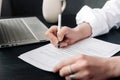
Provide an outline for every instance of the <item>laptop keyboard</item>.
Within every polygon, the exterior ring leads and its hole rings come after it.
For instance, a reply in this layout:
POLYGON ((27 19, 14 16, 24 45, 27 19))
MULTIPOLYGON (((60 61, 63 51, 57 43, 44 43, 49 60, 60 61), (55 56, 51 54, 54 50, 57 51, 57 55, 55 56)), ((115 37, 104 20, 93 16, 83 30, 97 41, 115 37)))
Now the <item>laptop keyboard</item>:
POLYGON ((31 34, 31 32, 21 19, 9 19, 11 20, 7 19, 9 20, 1 20, 0 23, 0 44, 6 44, 19 43, 28 41, 32 40, 36 40, 35 36, 34 36, 32 32, 31 34))

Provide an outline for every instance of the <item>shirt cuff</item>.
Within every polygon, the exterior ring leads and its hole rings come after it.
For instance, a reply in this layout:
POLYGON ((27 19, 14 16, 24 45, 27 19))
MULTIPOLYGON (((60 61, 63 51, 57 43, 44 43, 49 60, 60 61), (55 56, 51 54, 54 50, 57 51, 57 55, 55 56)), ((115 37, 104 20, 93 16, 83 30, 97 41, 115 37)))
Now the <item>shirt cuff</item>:
POLYGON ((102 13, 99 14, 100 9, 96 10, 94 10, 87 6, 85 6, 82 8, 81 9, 77 14, 76 17, 76 21, 77 25, 81 24, 81 23, 85 22, 89 23, 92 29, 92 33, 91 37, 92 37, 104 34, 105 33, 109 32, 109 29, 107 24, 105 20, 105 16, 104 13, 100 12, 102 13))

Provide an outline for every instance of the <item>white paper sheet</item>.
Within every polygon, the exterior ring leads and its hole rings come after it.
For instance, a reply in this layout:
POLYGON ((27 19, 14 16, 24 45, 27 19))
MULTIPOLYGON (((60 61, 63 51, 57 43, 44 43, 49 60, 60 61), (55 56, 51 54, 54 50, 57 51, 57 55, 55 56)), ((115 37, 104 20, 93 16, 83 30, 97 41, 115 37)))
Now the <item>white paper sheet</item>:
POLYGON ((89 38, 78 42, 74 44, 69 46, 70 47, 62 48, 57 48, 55 47, 51 44, 46 45, 41 47, 25 53, 19 56, 19 58, 31 64, 32 65, 44 70, 48 71, 52 71, 53 67, 59 62, 64 59, 69 57, 72 56, 80 54, 84 54, 93 56, 108 57, 112 56, 113 55, 119 51, 120 51, 120 45, 107 42, 93 38, 89 38))

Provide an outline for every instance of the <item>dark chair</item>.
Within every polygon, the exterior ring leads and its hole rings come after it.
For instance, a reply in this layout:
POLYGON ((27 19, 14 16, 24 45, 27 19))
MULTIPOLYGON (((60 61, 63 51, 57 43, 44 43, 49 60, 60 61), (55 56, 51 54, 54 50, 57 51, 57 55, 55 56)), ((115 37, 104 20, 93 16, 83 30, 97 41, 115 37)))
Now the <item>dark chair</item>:
POLYGON ((12 6, 13 16, 41 16, 42 14, 42 0, 11 0, 11 1, 12 6))

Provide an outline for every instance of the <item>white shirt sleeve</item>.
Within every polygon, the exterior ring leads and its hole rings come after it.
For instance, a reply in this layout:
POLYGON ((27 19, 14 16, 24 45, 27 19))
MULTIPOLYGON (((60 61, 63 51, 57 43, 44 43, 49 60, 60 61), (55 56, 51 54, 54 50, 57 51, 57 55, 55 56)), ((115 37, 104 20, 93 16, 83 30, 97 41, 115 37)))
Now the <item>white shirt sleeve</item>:
POLYGON ((92 37, 104 34, 108 32, 109 32, 110 29, 114 26, 116 26, 118 28, 120 25, 120 0, 111 0, 107 1, 105 5, 104 4, 103 8, 99 9, 101 8, 97 8, 91 9, 91 8, 87 6, 83 6, 83 8, 81 8, 81 10, 77 13, 76 17, 76 21, 77 25, 81 24, 83 22, 87 22, 91 25, 92 31, 92 35, 91 35, 92 37))

